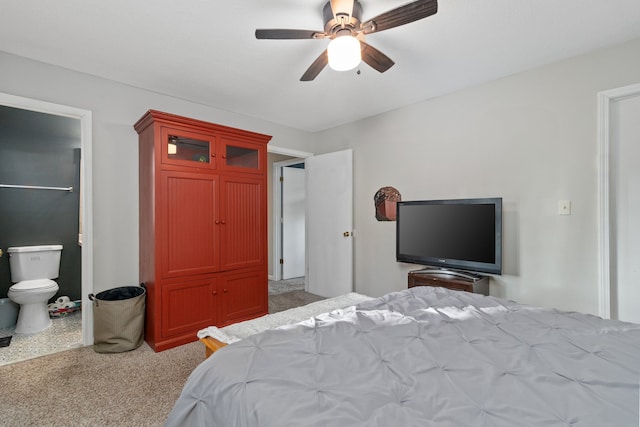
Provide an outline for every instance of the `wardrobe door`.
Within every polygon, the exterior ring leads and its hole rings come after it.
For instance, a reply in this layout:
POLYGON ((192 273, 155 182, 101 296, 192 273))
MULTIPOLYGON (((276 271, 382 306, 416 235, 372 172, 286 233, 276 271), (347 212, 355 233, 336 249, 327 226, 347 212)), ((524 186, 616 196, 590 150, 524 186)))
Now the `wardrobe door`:
POLYGON ((230 172, 247 173, 263 175, 266 173, 266 146, 253 143, 236 138, 222 137, 218 148, 219 156, 218 161, 220 170, 230 172))
POLYGON ((266 266, 267 235, 266 212, 266 186, 264 180, 245 176, 222 176, 221 181, 220 222, 219 232, 221 245, 220 252, 221 270, 226 271, 239 268, 266 266))
POLYGON ((181 127, 163 127, 159 141, 161 152, 161 160, 163 164, 170 165, 183 166, 191 168, 212 169, 216 169, 216 139, 213 135, 191 131, 186 128, 181 127))
POLYGON ((219 241, 217 221, 218 213, 217 191, 218 179, 216 175, 169 171, 160 171, 161 190, 158 194, 158 219, 159 231, 158 236, 161 258, 161 277, 168 278, 215 272, 219 269, 219 241))
POLYGON ((236 322, 253 318, 259 315, 265 315, 268 311, 268 291, 265 285, 267 282, 267 275, 264 269, 252 269, 239 272, 222 273, 219 279, 218 294, 221 298, 221 303, 219 315, 220 326, 226 325, 236 322))
POLYGON ((161 299, 162 307, 161 311, 162 337, 170 338, 181 334, 194 332, 209 326, 215 325, 218 321, 216 317, 217 312, 216 305, 218 303, 216 285, 216 279, 211 278, 199 280, 181 281, 175 283, 169 283, 161 285, 161 299))

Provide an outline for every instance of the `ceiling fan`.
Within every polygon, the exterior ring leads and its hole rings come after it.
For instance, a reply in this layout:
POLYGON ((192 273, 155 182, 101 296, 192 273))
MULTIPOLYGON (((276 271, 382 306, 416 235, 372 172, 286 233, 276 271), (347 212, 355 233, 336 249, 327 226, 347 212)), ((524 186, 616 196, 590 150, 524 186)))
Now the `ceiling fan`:
MULTIPOLYGON (((383 53, 365 42, 366 35, 386 30, 410 23, 431 16, 437 12, 437 0, 417 0, 386 12, 366 21, 361 21, 362 7, 358 0, 330 0, 323 6, 324 31, 319 31, 292 29, 257 29, 255 33, 256 39, 327 39, 344 41, 357 40, 356 46, 360 49, 361 60, 382 74, 394 65, 393 61, 383 53)), ((329 47, 316 59, 301 77, 300 81, 312 81, 331 61, 331 42, 329 47)), ((352 69, 360 62, 360 57, 358 57, 352 69)))

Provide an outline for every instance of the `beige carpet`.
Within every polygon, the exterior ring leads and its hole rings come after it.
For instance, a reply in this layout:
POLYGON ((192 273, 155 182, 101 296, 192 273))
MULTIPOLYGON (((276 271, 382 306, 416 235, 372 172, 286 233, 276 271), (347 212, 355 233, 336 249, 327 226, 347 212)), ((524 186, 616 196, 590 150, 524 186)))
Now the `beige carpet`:
POLYGON ((0 426, 161 426, 172 408, 189 374, 205 358, 202 343, 196 342, 155 354, 146 343, 134 351, 115 354, 98 354, 89 346, 0 367, 0 426))
MULTIPOLYGON (((175 403, 187 378, 196 366, 204 360, 204 347, 199 341, 156 354, 145 342, 140 348, 130 352, 114 354, 98 354, 90 347, 79 348, 8 365, 0 366, 0 426, 161 426, 175 403)), ((270 312, 277 312, 322 299, 318 296, 297 291, 270 296, 270 312)))
POLYGON ((273 295, 269 295, 268 308, 270 314, 276 313, 290 308, 304 305, 325 299, 324 298, 301 290, 295 290, 289 292, 273 295))
POLYGON ((268 280, 268 291, 270 296, 293 291, 298 290, 304 290, 304 283, 305 277, 298 277, 296 278, 286 279, 278 281, 268 280))

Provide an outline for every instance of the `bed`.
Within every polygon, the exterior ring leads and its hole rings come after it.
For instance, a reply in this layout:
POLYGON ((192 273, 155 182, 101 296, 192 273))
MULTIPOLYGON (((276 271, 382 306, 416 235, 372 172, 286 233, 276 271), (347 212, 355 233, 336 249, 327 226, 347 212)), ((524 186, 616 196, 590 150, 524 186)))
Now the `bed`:
POLYGON ((640 363, 640 325, 602 319, 591 315, 528 306, 492 297, 434 287, 415 287, 343 309, 320 315, 300 323, 256 334, 218 350, 194 370, 166 422, 166 426, 439 426, 638 426, 640 363))

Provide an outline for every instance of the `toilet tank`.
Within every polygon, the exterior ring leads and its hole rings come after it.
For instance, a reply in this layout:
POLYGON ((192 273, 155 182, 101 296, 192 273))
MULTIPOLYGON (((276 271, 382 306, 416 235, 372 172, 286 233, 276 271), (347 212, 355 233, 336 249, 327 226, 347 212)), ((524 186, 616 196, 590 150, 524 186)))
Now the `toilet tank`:
POLYGON ((7 250, 9 257, 11 280, 14 283, 26 280, 47 279, 54 279, 58 277, 59 273, 60 258, 63 245, 46 245, 44 246, 33 246, 9 247, 7 250))

